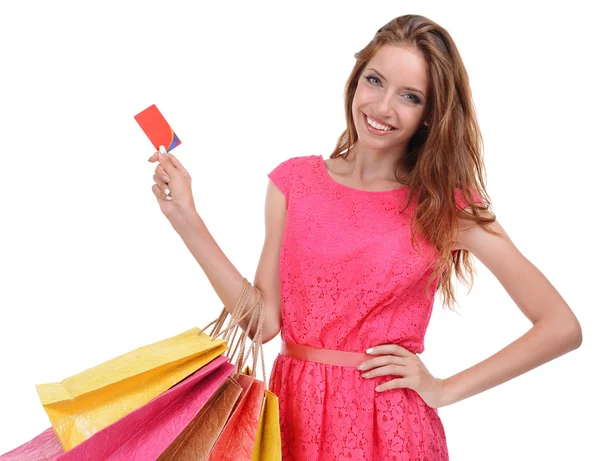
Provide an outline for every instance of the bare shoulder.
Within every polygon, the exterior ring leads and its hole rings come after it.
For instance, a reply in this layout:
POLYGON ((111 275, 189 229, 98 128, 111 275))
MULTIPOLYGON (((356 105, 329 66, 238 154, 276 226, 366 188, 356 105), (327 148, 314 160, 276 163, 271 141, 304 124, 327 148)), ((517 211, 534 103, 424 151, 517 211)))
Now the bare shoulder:
POLYGON ((493 265, 496 260, 510 258, 518 252, 513 242, 506 231, 500 223, 497 216, 489 210, 480 212, 481 217, 494 218, 493 222, 481 224, 476 223, 464 218, 459 218, 458 232, 455 241, 454 249, 464 249, 470 252, 487 266, 493 265))

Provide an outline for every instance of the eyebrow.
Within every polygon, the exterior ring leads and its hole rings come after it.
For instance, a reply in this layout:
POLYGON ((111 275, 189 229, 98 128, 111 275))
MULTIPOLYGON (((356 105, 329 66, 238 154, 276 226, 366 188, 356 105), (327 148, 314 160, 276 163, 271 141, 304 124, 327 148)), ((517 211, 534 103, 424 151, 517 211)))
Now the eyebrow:
MULTIPOLYGON (((408 90, 418 92, 422 94, 424 98, 425 97, 426 97, 424 92, 416 88, 408 87, 405 86, 404 88, 408 90)), ((373 68, 370 68, 366 70, 371 70, 378 74, 382 79, 382 80, 387 81, 386 79, 380 72, 373 68)))

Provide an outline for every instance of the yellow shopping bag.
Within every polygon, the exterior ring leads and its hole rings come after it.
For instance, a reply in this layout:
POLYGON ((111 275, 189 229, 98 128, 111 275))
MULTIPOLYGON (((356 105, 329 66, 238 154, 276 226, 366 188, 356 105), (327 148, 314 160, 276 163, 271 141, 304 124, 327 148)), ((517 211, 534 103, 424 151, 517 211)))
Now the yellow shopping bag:
POLYGON ((279 408, 277 396, 266 388, 254 447, 252 457, 252 461, 281 461, 282 457, 281 438, 279 416, 279 408))
POLYGON ((90 437, 95 433, 140 407, 216 358, 228 349, 225 340, 212 338, 196 327, 178 335, 134 350, 70 377, 58 383, 36 385, 37 392, 63 449, 67 451, 90 437))

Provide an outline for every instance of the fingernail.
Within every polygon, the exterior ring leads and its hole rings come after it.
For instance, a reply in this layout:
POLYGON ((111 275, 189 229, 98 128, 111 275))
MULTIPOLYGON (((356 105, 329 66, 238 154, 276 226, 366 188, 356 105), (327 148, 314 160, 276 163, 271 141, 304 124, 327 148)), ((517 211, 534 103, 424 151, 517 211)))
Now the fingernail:
POLYGON ((168 201, 172 200, 172 197, 169 195, 167 195, 166 198, 166 200, 170 200, 168 201))
POLYGON ((370 348, 366 350, 366 353, 369 354, 373 352, 373 348, 370 348))
POLYGON ((165 194, 168 195, 170 194, 170 188, 169 190, 168 188, 164 190, 165 194))
POLYGON ((163 178, 165 182, 169 182, 170 180, 171 179, 167 176, 164 176, 163 178))
POLYGON ((160 145, 159 148, 159 152, 163 155, 167 153, 167 152, 164 146, 162 145, 160 145))

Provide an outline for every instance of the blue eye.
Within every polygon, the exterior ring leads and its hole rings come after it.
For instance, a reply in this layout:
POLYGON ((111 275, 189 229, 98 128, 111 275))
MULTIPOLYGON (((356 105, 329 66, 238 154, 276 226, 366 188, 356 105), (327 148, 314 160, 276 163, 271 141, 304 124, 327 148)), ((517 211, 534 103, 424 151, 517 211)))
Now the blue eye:
POLYGON ((374 79, 378 81, 379 81, 378 77, 372 76, 368 76, 364 78, 371 83, 372 83, 370 79, 374 79))
POLYGON ((421 102, 421 101, 416 95, 412 94, 408 94, 408 96, 412 96, 414 98, 413 101, 416 104, 420 104, 421 102))
MULTIPOLYGON (((412 100, 409 100, 415 104, 421 104, 421 100, 415 95, 411 93, 410 93, 407 95, 413 98, 412 100)), ((374 76, 368 76, 364 77, 369 83, 374 84, 371 79, 373 79, 377 81, 378 82, 380 82, 380 79, 378 77, 374 76)))

